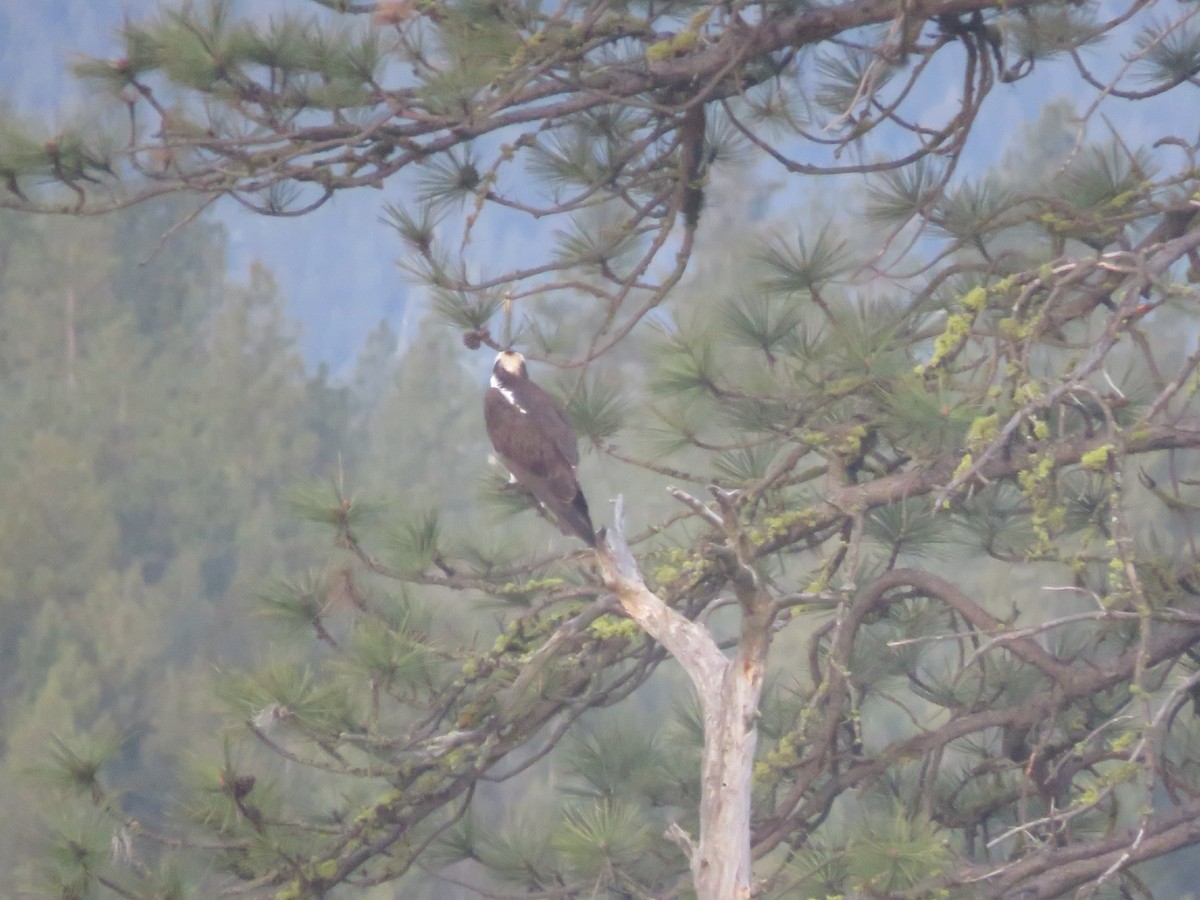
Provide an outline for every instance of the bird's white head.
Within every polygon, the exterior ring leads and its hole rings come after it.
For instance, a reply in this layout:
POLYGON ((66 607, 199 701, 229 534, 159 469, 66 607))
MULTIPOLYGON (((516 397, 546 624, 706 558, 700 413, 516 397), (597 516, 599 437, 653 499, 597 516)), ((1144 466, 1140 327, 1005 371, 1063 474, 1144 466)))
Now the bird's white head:
POLYGON ((509 350, 504 350, 498 353, 492 370, 498 375, 502 374, 515 378, 528 378, 524 356, 520 352, 509 350))

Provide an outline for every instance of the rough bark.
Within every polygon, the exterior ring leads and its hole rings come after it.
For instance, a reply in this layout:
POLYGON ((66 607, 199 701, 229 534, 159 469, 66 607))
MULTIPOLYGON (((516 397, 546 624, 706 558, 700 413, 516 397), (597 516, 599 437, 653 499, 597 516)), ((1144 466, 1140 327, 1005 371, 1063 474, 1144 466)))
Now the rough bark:
POLYGON ((621 503, 618 499, 613 528, 602 537, 596 552, 608 586, 615 592, 623 609, 683 667, 698 694, 703 714, 704 744, 701 779, 700 834, 694 845, 677 827, 672 831, 689 856, 695 890, 699 900, 727 900, 750 897, 752 873, 750 829, 752 775, 757 741, 756 714, 763 686, 769 624, 757 610, 747 610, 736 652, 730 658, 721 652, 709 630, 668 606, 646 586, 621 531, 621 503))

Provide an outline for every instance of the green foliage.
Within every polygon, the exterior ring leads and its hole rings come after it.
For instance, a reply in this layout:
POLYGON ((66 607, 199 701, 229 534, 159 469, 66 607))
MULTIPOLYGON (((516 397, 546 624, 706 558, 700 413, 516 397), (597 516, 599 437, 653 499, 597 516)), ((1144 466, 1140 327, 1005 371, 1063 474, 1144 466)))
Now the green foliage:
POLYGON ((851 680, 864 695, 888 692, 896 679, 917 671, 924 655, 921 639, 937 633, 946 626, 940 610, 926 603, 916 602, 909 604, 896 604, 890 607, 880 621, 865 629, 862 638, 858 643, 851 661, 851 680))
POLYGON ((820 897, 824 898, 842 896, 847 882, 847 861, 842 849, 822 836, 805 843, 781 874, 782 890, 767 895, 781 898, 791 896, 820 897))
POLYGON ((1181 81, 1195 75, 1200 69, 1200 30, 1190 21, 1152 26, 1137 37, 1136 44, 1141 53, 1139 61, 1142 76, 1147 82, 1156 83, 1181 81))
POLYGON ((327 586, 321 578, 311 574, 296 582, 278 582, 265 589, 259 597, 264 615, 289 627, 298 630, 320 626, 321 620, 327 611, 330 603, 327 586))
POLYGON ((959 519, 962 526, 974 537, 976 546, 984 552, 1004 558, 1021 557, 1033 542, 1033 531, 1026 514, 1025 499, 1013 484, 1005 483, 994 490, 968 498, 960 509, 959 519))
POLYGON ((631 404, 627 393, 616 377, 594 374, 578 384, 568 397, 565 406, 566 415, 577 432, 595 442, 600 442, 613 437, 621 430, 630 414, 631 404))
POLYGON ((416 199, 423 208, 434 208, 443 203, 461 202, 472 196, 482 183, 476 158, 468 146, 460 153, 454 153, 441 157, 436 157, 422 168, 418 181, 416 199))
POLYGON ((851 840, 845 851, 847 875, 853 890, 875 893, 895 893, 911 889, 936 877, 951 860, 944 836, 936 825, 904 811, 896 810, 890 818, 883 816, 873 817, 864 829, 864 834, 851 840))
POLYGON ((895 557, 939 558, 952 555, 956 541, 956 535, 949 531, 928 504, 910 500, 888 505, 872 512, 866 524, 866 534, 883 546, 895 557))
POLYGON ((246 774, 231 754, 230 746, 226 743, 223 760, 218 764, 194 764, 189 776, 192 783, 186 815, 192 822, 215 834, 226 836, 250 837, 260 835, 265 821, 278 819, 282 799, 276 787, 246 774))
POLYGON ((35 174, 40 175, 47 173, 45 150, 34 135, 14 119, 7 118, 0 126, 0 171, 5 177, 14 179, 35 174))
POLYGON ((1044 60, 1096 41, 1098 37, 1095 30, 1095 9, 1055 3, 1036 9, 1029 15, 1013 16, 1006 21, 1010 28, 1010 39, 1022 59, 1044 60))
POLYGON ((427 510, 419 513, 415 512, 406 517, 393 534, 393 546, 396 552, 396 564, 405 571, 418 572, 426 571, 439 555, 442 538, 440 517, 436 510, 427 510))
POLYGON ((653 408, 654 422, 643 427, 641 435, 655 455, 671 455, 687 449, 702 441, 711 423, 701 403, 695 402, 671 403, 667 407, 653 408))
POLYGON ((851 270, 856 264, 849 241, 840 236, 833 225, 827 224, 820 228, 810 248, 802 232, 797 235, 795 248, 778 238, 760 252, 759 257, 767 269, 759 283, 765 291, 782 294, 806 292, 818 288, 851 270))
POLYGON ((566 187, 589 188, 602 184, 615 174, 619 140, 628 138, 629 119, 618 107, 610 111, 604 110, 598 118, 584 121, 574 128, 548 134, 534 145, 527 167, 528 174, 547 183, 560 193, 566 187))
POLYGON ((32 879, 34 888, 48 896, 59 896, 67 898, 84 898, 90 894, 95 884, 94 876, 97 869, 102 867, 109 854, 109 826, 97 815, 86 815, 78 818, 67 819, 54 826, 44 845, 44 850, 32 879))
POLYGON ((538 507, 537 500, 533 495, 511 479, 511 478, 497 466, 489 469, 478 481, 477 497, 493 510, 498 521, 538 507))
POLYGON ((288 506, 297 517, 317 524, 334 526, 343 531, 379 521, 388 506, 382 501, 346 496, 339 478, 324 482, 310 482, 290 486, 285 496, 288 506))
POLYGON ((446 322, 464 330, 476 330, 484 328, 506 301, 501 291, 485 292, 481 294, 470 293, 445 287, 441 287, 433 292, 432 305, 436 314, 446 322))
POLYGON ((402 603, 389 612, 382 621, 356 623, 350 637, 349 666, 358 674, 365 675, 373 686, 390 691, 412 691, 432 684, 439 664, 436 650, 428 644, 429 619, 415 611, 409 603, 402 603))
POLYGON ((1061 183, 1061 195, 1079 210, 1093 211, 1108 207, 1119 209, 1129 204, 1154 172, 1147 155, 1143 151, 1131 156, 1125 147, 1115 141, 1104 145, 1088 147, 1076 162, 1067 168, 1061 183))
POLYGON ((104 735, 94 732, 81 740, 69 742, 55 735, 51 736, 48 758, 31 766, 31 773, 46 783, 65 789, 69 792, 98 798, 103 796, 104 790, 99 777, 101 769, 113 759, 120 747, 120 739, 114 734, 104 735))
MULTIPOLYGON (((818 104, 834 114, 843 115, 853 112, 855 104, 862 99, 860 86, 868 70, 876 61, 873 54, 861 48, 848 48, 837 51, 819 53, 816 63, 821 79, 821 86, 817 91, 814 98, 818 104)), ((876 75, 881 86, 892 76, 891 66, 885 67, 880 71, 876 65, 876 75)))
POLYGON ((627 227, 627 223, 611 214, 572 218, 567 228, 561 230, 554 236, 557 247, 555 258, 564 265, 574 267, 595 268, 618 263, 624 257, 630 257, 637 248, 639 240, 638 234, 627 227))
MULTIPOLYGON (((256 271, 248 285, 223 281, 224 241, 222 229, 203 219, 177 228, 188 209, 165 203, 116 218, 77 223, 0 220, 15 265, 6 269, 0 325, 0 418, 11 439, 0 448, 1 496, 8 512, 0 526, 5 548, 0 551, 0 688, 9 701, 0 712, 0 728, 6 737, 0 802, 8 806, 34 804, 53 818, 58 800, 123 816, 115 802, 132 802, 140 817, 158 815, 145 798, 168 795, 177 784, 176 764, 183 747, 212 735, 213 718, 204 656, 217 645, 227 662, 244 657, 256 626, 246 620, 244 598, 257 592, 266 576, 305 545, 286 512, 274 505, 285 483, 332 453, 308 427, 310 390, 268 278, 256 271), (162 253, 150 253, 167 229, 175 232, 162 253)), ((29 824, 12 819, 0 826, 0 859, 8 870, 38 880, 37 865, 20 863, 29 824)), ((138 877, 167 897, 193 875, 147 865, 138 877)), ((114 826, 110 824, 99 859, 107 863, 114 826)), ((141 865, 140 838, 134 836, 132 852, 141 865)))
POLYGON ((432 204, 420 206, 415 212, 411 212, 408 208, 399 204, 391 204, 384 207, 384 221, 393 227, 404 241, 413 249, 422 254, 430 253, 436 234, 437 226, 440 219, 438 208, 432 204))
POLYGON ((719 390, 718 384, 724 374, 718 370, 717 349, 711 336, 697 332, 678 332, 664 334, 665 344, 651 386, 654 391, 669 395, 690 398, 716 394, 719 390))
MULTIPOLYGON (((172 191, 231 197, 269 214, 294 213, 366 184, 407 199, 384 209, 431 311, 412 335, 380 328, 349 375, 308 374, 269 273, 225 280, 221 231, 181 206, 54 227, 0 218, 0 431, 0 640, 4 776, 41 755, 39 778, 0 777, 2 805, 44 812, 43 852, 21 869, 44 894, 149 896, 257 891, 298 898, 363 889, 432 897, 439 876, 480 894, 679 896, 695 888, 681 844, 710 837, 701 778, 718 695, 699 695, 614 599, 646 601, 681 634, 702 636, 723 688, 767 686, 757 713, 738 720, 760 749, 722 777, 753 776, 750 830, 719 836, 718 853, 752 846, 752 885, 765 896, 943 896, 1145 889, 1127 870, 1158 853, 1157 833, 1184 844, 1200 790, 1195 746, 1197 357, 1192 346, 1196 172, 1177 133, 1146 136, 1122 122, 1095 141, 1108 97, 1136 102, 1190 87, 1198 53, 1189 17, 1153 22, 1141 8, 972 3, 930 20, 860 4, 542 4, 520 0, 346 4, 328 0, 316 16, 243 17, 232 3, 184 4, 122 29, 123 56, 80 63, 77 73, 102 84, 128 130, 117 139, 71 123, 47 136, 12 121, 0 128, 1 206, 91 212, 172 191), (623 593, 595 557, 535 516, 489 522, 483 500, 505 515, 537 506, 489 457, 478 408, 487 365, 461 348, 526 346, 589 446, 578 473, 596 518, 621 493, 631 516, 623 532, 654 596, 623 593), (1003 119, 1015 139, 997 172, 978 171, 969 152, 994 116, 992 91, 1045 86, 1044 60, 1067 52, 1096 103, 1050 106, 1034 128, 1003 119), (329 542, 325 558, 277 509, 278 497, 329 542), (188 787, 174 774, 184 746, 203 759, 188 787), (215 663, 226 728, 206 703, 215 663), (1104 37, 1116 64, 1075 53, 1104 37), (242 600, 258 596, 263 622, 247 618, 242 600)), ((21 845, 3 839, 0 863, 17 868, 21 845)))
POLYGON ((734 483, 741 484, 754 483, 765 476, 773 456, 769 449, 758 447, 746 447, 726 452, 714 459, 713 464, 716 470, 732 479, 734 483))
POLYGON ((621 799, 638 800, 654 795, 661 790, 662 778, 671 764, 654 734, 628 727, 598 730, 579 735, 565 746, 561 764, 564 771, 578 783, 564 789, 566 793, 606 801, 621 799))
POLYGON ((880 379, 893 379, 905 372, 911 354, 902 349, 907 342, 903 330, 911 325, 905 318, 903 309, 891 302, 869 302, 860 304, 854 303, 840 305, 831 317, 831 328, 827 339, 831 350, 831 362, 843 373, 862 373, 880 379))
POLYGON ((582 883, 629 889, 638 883, 640 874, 654 871, 653 860, 646 856, 651 843, 653 826, 638 806, 620 801, 604 800, 589 806, 567 808, 561 828, 555 835, 554 846, 562 858, 565 871, 582 883))
POLYGON ((312 40, 315 29, 313 21, 287 12, 271 19, 265 29, 251 31, 245 35, 245 44, 239 49, 248 62, 286 73, 294 73, 319 70, 320 61, 314 52, 312 40))
POLYGON ((962 395, 948 389, 929 390, 924 383, 908 378, 888 388, 881 398, 885 412, 885 420, 895 433, 897 442, 916 455, 935 454, 963 444, 974 418, 975 411, 962 395))
POLYGON ((501 828, 494 831, 476 851, 488 871, 506 883, 531 890, 543 889, 564 880, 556 866, 556 856, 553 849, 553 832, 549 818, 518 814, 501 828))
MULTIPOLYGON (((805 319, 800 302, 793 299, 782 301, 767 294, 758 294, 730 304, 725 308, 722 324, 731 339, 742 342, 748 347, 762 351, 769 361, 778 352, 793 345, 793 338, 805 319)), ((798 269, 794 270, 797 285, 802 279, 798 269)))
POLYGON ((264 732, 281 729, 295 728, 314 732, 341 731, 352 726, 353 708, 345 687, 319 679, 313 668, 276 660, 254 674, 243 675, 230 673, 219 686, 223 700, 255 729, 264 732))
POLYGON ((942 195, 940 190, 945 178, 944 170, 935 163, 923 160, 913 165, 884 172, 868 189, 869 202, 866 211, 868 218, 885 223, 901 224, 916 216, 927 216, 933 211, 942 195))
POLYGON ((973 182, 965 182, 942 194, 929 215, 931 224, 949 237, 961 240, 977 238, 986 233, 996 231, 1005 225, 1003 214, 1012 206, 1014 198, 1011 191, 992 177, 973 182))

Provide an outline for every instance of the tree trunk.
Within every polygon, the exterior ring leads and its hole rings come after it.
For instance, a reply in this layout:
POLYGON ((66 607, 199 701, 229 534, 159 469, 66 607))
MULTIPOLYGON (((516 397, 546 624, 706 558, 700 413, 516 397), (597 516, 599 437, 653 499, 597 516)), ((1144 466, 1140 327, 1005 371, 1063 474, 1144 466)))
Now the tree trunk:
POLYGON ((757 738, 756 716, 763 683, 770 622, 751 608, 744 613, 738 649, 732 660, 724 655, 707 629, 670 608, 646 587, 620 530, 621 504, 618 498, 614 529, 603 537, 596 552, 609 587, 616 593, 624 610, 683 666, 698 694, 703 713, 704 738, 699 841, 694 844, 675 826, 671 834, 689 855, 694 885, 699 900, 737 900, 750 897, 752 874, 750 831, 752 777, 757 738))
POLYGON ((700 840, 692 864, 694 886, 700 899, 749 898, 752 873, 750 827, 752 777, 757 737, 755 714, 761 692, 763 667, 761 662, 739 665, 740 655, 726 665, 721 685, 705 706, 701 805, 700 810, 700 840))

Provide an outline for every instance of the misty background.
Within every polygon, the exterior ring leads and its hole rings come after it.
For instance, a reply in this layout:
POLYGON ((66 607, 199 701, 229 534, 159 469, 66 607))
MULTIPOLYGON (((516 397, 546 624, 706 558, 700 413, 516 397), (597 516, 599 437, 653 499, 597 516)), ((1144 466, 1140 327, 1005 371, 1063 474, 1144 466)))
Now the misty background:
MULTIPOLYGON (((339 195, 311 215, 294 218, 259 217, 227 201, 161 240, 194 209, 195 199, 177 198, 90 220, 0 216, 0 520, 0 808, 25 811, 0 821, 0 868, 12 872, 38 835, 36 760, 59 751, 58 737, 106 733, 121 746, 115 777, 130 789, 129 814, 150 821, 176 814, 178 790, 219 747, 220 709, 213 690, 222 670, 277 650, 251 603, 271 580, 309 570, 326 538, 297 519, 287 501, 296 486, 346 478, 414 507, 438 505, 451 519, 503 530, 479 508, 478 477, 488 453, 479 407, 480 380, 491 360, 466 351, 452 328, 426 318, 423 294, 405 280, 400 240, 380 218, 385 204, 405 202, 403 182, 339 195)), ((140 17, 158 6, 147 0, 56 0, 0 6, 0 81, 9 115, 47 127, 90 111, 88 89, 68 73, 73 53, 112 54, 122 16, 140 17)), ((733 290, 752 235, 790 232, 820 220, 844 201, 843 187, 831 180, 784 191, 772 170, 741 168, 713 183, 699 239, 698 266, 678 292, 733 290)), ((1058 159, 1069 146, 1071 109, 1053 88, 1074 83, 1063 73, 995 91, 965 153, 964 176, 1019 160, 1058 159)), ((476 232, 469 252, 521 260, 542 233, 527 226, 476 232)), ((605 463, 586 456, 582 467, 601 523, 605 502, 628 480, 605 463)), ((1166 108, 1153 101, 1110 110, 1113 126, 1133 133, 1166 108)), ((254 5, 256 16, 284 6, 316 6, 274 0, 254 5)))

